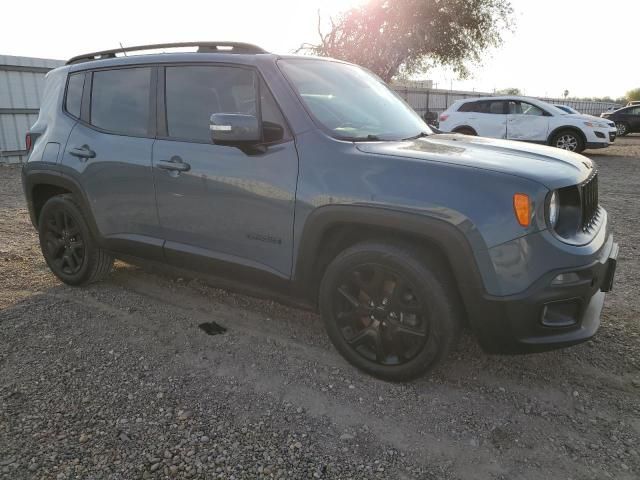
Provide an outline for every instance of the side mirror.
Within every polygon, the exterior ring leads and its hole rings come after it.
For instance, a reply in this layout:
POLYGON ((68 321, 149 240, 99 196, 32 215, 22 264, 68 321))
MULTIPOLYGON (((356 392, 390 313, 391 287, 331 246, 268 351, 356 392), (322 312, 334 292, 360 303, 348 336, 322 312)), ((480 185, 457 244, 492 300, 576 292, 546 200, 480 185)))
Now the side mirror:
POLYGON ((230 144, 242 144, 257 143, 261 141, 261 135, 259 121, 254 115, 234 113, 217 113, 210 116, 210 130, 213 143, 230 144))

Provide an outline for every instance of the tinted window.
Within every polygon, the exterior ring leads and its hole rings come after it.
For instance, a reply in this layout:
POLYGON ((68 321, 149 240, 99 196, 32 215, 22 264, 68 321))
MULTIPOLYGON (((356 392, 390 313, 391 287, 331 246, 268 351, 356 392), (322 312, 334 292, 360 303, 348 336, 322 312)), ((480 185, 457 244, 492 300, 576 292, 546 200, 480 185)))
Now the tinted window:
POLYGON ((478 107, 475 111, 480 113, 493 114, 504 114, 504 101, 496 100, 498 101, 484 101, 478 102, 478 107))
POLYGON ((130 68, 114 70, 94 72, 91 102, 91 124, 108 131, 130 135, 143 136, 148 133, 151 70, 147 68, 130 68))
POLYGON ((251 70, 243 68, 208 66, 191 66, 187 67, 166 67, 166 106, 168 133, 170 137, 210 142, 211 138, 209 126, 211 115, 215 113, 239 113, 257 115, 257 91, 256 74, 251 70))
POLYGON ((628 111, 624 113, 626 113, 630 115, 640 115, 640 107, 635 107, 628 109, 628 111))
POLYGON ((81 103, 84 81, 85 75, 84 72, 81 73, 70 75, 68 82, 65 107, 67 112, 77 118, 80 118, 81 103))
POLYGON ((460 112, 473 112, 477 111, 477 102, 469 102, 461 105, 458 110, 460 112))

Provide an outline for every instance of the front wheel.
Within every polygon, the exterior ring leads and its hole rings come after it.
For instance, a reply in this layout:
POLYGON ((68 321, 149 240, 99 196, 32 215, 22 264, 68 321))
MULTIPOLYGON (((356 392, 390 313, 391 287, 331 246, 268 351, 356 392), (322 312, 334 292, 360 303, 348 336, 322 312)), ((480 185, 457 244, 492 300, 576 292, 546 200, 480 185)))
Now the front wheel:
POLYGON ((584 150, 585 146, 584 142, 579 134, 574 131, 570 130, 564 130, 554 135, 552 140, 551 145, 561 149, 578 153, 582 152, 584 150))
POLYGON ((69 285, 81 285, 90 283, 101 279, 109 273, 113 263, 113 257, 105 251, 97 246, 81 210, 71 194, 53 196, 45 204, 40 213, 38 226, 41 249, 47 265, 58 278, 69 285))
POLYGON ((617 131, 617 135, 620 136, 626 136, 629 132, 629 128, 627 124, 623 122, 616 122, 615 124, 617 131))
POLYGON ((436 256, 417 250, 409 245, 399 246, 383 243, 362 243, 351 247, 339 254, 328 266, 321 283, 319 299, 321 313, 329 336, 338 351, 354 366, 374 376, 391 381, 410 380, 423 374, 445 356, 454 345, 460 332, 461 318, 451 277, 447 269, 436 256))

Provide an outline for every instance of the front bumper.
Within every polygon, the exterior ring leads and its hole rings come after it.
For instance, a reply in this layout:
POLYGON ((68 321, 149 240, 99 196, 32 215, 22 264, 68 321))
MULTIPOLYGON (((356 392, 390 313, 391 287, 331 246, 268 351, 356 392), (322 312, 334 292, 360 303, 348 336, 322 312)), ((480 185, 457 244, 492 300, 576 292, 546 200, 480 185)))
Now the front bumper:
POLYGON ((585 148, 590 149, 605 148, 611 143, 610 128, 594 128, 584 130, 586 143, 585 144, 585 148))
POLYGON ((494 353, 523 353, 538 352, 572 345, 586 341, 595 335, 600 323, 600 315, 604 302, 605 292, 611 290, 615 273, 618 245, 611 239, 606 250, 599 259, 588 265, 549 272, 520 294, 503 297, 484 296, 478 305, 479 311, 475 312, 476 318, 482 319, 472 325, 481 344, 486 351, 494 353), (559 274, 575 273, 579 280, 560 285, 552 284, 559 274))

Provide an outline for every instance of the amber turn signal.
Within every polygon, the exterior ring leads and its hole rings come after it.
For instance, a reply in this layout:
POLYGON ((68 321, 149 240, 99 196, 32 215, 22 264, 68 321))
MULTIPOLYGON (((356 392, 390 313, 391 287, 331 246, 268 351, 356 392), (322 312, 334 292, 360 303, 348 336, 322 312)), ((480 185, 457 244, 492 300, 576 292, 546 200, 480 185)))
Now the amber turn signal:
POLYGON ((515 215, 518 222, 521 226, 526 227, 530 226, 531 216, 531 204, 529 196, 527 194, 519 193, 515 193, 513 196, 513 203, 515 215))

